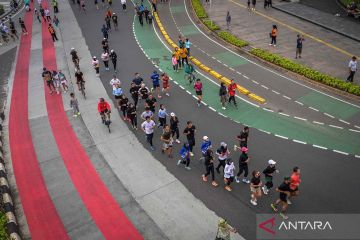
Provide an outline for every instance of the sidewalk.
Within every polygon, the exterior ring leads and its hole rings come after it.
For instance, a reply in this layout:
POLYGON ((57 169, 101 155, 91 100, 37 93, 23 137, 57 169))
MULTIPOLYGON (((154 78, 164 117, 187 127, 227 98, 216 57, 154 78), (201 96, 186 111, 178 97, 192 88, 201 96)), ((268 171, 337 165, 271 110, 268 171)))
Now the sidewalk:
MULTIPOLYGON (((226 29, 225 15, 229 9, 232 17, 231 28, 231 32, 240 38, 249 42, 254 47, 262 48, 291 59, 295 61, 313 68, 317 70, 342 79, 346 79, 348 72, 348 63, 352 55, 360 56, 359 42, 309 22, 275 9, 263 9, 263 1, 257 1, 257 7, 255 12, 248 12, 246 1, 240 0, 228 0, 224 1, 212 1, 212 5, 202 2, 208 14, 222 29, 226 29), (294 59, 296 47, 296 35, 300 32, 306 37, 303 46, 303 50, 302 59, 294 59), (270 42, 269 33, 275 23, 278 27, 277 47, 268 46, 270 42)), ((354 82, 360 84, 360 75, 356 73, 354 82)), ((349 31, 345 27, 341 28, 340 26, 336 28, 343 31, 349 31)), ((336 18, 335 25, 343 20, 336 18)), ((284 8, 290 3, 281 3, 284 8)), ((309 12, 312 8, 304 6, 309 12)), ((315 15, 320 11, 313 9, 315 15)), ((276 0, 273 5, 279 4, 276 0)))

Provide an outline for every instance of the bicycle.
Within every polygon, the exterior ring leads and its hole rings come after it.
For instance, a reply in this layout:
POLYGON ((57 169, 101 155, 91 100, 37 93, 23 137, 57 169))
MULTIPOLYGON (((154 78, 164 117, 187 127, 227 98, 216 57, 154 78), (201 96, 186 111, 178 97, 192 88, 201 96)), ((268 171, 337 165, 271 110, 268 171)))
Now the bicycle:
POLYGON ((190 85, 195 81, 196 77, 195 78, 195 73, 185 73, 184 78, 185 80, 189 82, 189 86, 190 85))
POLYGON ((86 101, 85 84, 84 86, 85 82, 83 81, 82 80, 79 84, 79 89, 83 96, 86 101))
POLYGON ((108 112, 106 113, 102 113, 100 114, 102 119, 103 124, 105 124, 105 127, 106 125, 110 134, 111 132, 110 126, 111 122, 110 117, 110 113, 108 112))
POLYGON ((73 59, 74 67, 75 67, 75 71, 80 70, 79 61, 78 57, 77 59, 73 59))

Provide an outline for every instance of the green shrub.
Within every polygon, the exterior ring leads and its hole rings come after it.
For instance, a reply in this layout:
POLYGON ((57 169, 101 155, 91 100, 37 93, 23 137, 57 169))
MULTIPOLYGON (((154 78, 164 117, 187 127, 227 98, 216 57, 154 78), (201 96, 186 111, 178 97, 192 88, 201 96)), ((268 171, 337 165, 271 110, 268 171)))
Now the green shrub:
POLYGON ((280 56, 276 54, 271 53, 265 50, 261 49, 253 48, 250 52, 255 55, 265 60, 275 64, 289 70, 304 76, 308 78, 322 83, 327 85, 347 92, 356 95, 360 96, 360 86, 355 85, 330 76, 300 64, 292 61, 286 58, 280 56))
POLYGON ((1 211, 0 212, 0 238, 1 240, 5 240, 9 239, 9 237, 6 230, 6 226, 7 222, 5 214, 1 211))
POLYGON ((197 18, 203 19, 201 18, 206 18, 208 17, 205 11, 205 10, 202 5, 201 0, 192 0, 192 5, 196 14, 199 17, 197 18))
POLYGON ((232 34, 228 32, 224 31, 221 31, 217 33, 219 37, 220 37, 226 41, 238 47, 242 47, 250 45, 249 44, 249 43, 245 41, 238 38, 232 34))
POLYGON ((202 21, 206 27, 212 31, 215 31, 220 29, 221 28, 217 25, 211 20, 207 19, 203 19, 202 21))

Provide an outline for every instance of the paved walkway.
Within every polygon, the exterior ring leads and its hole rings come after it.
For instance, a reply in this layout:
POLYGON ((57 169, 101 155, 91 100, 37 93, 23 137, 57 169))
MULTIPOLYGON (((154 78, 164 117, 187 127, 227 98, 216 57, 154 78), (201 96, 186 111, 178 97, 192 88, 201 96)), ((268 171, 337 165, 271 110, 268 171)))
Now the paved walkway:
MULTIPOLYGON (((219 1, 213 0, 212 5, 203 3, 209 16, 223 29, 226 29, 225 15, 229 9, 232 17, 231 32, 243 39, 249 41, 255 47, 266 49, 311 67, 317 70, 342 79, 346 78, 348 74, 347 64, 352 55, 360 56, 360 51, 359 42, 353 40, 309 22, 275 9, 263 10, 263 1, 258 1, 257 6, 257 11, 253 12, 248 11, 246 5, 246 1, 234 0, 219 1), (303 45, 303 50, 302 59, 294 59, 296 46, 296 36, 299 32, 303 34, 306 39, 303 45), (273 24, 277 25, 279 30, 277 47, 273 47, 268 45, 270 41, 269 37, 269 33, 273 24)), ((355 75, 355 82, 360 84, 360 74, 355 75)))

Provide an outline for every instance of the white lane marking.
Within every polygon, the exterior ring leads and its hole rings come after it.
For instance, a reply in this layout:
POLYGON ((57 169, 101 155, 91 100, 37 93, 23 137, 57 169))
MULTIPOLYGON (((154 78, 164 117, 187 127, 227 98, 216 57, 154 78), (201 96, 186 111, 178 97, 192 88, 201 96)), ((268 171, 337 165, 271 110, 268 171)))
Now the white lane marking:
POLYGON ((305 142, 293 139, 292 141, 297 143, 304 144, 308 144, 305 142))
POLYGON ((315 121, 313 121, 313 123, 321 125, 324 125, 324 123, 315 121))
POLYGON ((236 71, 237 74, 241 75, 243 74, 238 71, 236 71))
POLYGON ((355 125, 355 126, 353 127, 358 128, 360 129, 360 126, 355 125))
POLYGON ((295 116, 294 117, 294 118, 299 120, 306 121, 307 121, 307 119, 295 116))
POLYGON ((216 59, 217 62, 222 63, 220 60, 216 59))
POLYGON ((270 112, 275 112, 273 110, 265 108, 261 108, 264 110, 270 112))
POLYGON ((279 114, 284 116, 289 117, 290 115, 280 112, 279 113, 279 114))
POLYGON ((329 126, 335 128, 342 129, 344 128, 339 126, 333 125, 329 125, 329 126))
POLYGON ((245 75, 243 75, 244 78, 248 79, 250 78, 245 75))
POLYGON ((296 103, 302 106, 304 105, 304 104, 298 101, 295 101, 296 103))
POLYGON ((317 112, 319 112, 319 110, 315 108, 311 107, 308 107, 308 108, 317 112))
POLYGON ((291 100, 291 98, 285 95, 283 95, 283 97, 289 100, 291 100))
POLYGON ((289 139, 286 137, 281 135, 275 134, 275 136, 276 136, 283 139, 289 139))
POLYGON ((189 94, 190 94, 192 93, 188 90, 185 91, 189 94))
POLYGON ((349 153, 344 152, 336 150, 333 150, 333 152, 334 152, 345 155, 349 155, 349 153))
MULTIPOLYGON (((208 106, 208 104, 204 102, 201 103, 205 106, 208 106)), ((198 98, 194 96, 196 99, 198 98)))
POLYGON ((315 89, 296 81, 281 74, 250 60, 250 59, 244 57, 240 55, 228 48, 222 45, 216 41, 211 38, 203 32, 191 18, 187 8, 186 1, 186 0, 183 1, 185 7, 186 13, 189 19, 198 31, 204 36, 219 46, 234 54, 239 57, 244 59, 253 64, 274 74, 290 81, 296 84, 301 86, 319 93, 324 95, 355 107, 360 109, 360 106, 351 103, 320 91, 320 90, 315 89))
POLYGON ((327 113, 325 113, 323 114, 331 118, 335 118, 335 117, 327 113))
POLYGON ((252 81, 253 83, 258 84, 259 84, 257 81, 253 80, 252 81))
POLYGON ((349 131, 360 133, 360 131, 358 130, 353 129, 349 129, 349 131))
POLYGON ((219 112, 218 114, 224 117, 228 117, 227 116, 219 112))
POLYGON ((232 71, 234 71, 236 70, 230 67, 228 68, 232 71))
POLYGON ((212 59, 216 59, 216 58, 212 56, 212 59))
POLYGON ((209 109, 210 109, 215 112, 217 111, 212 107, 209 107, 209 109))
POLYGON ((267 86, 263 85, 260 86, 263 87, 263 88, 268 90, 269 88, 267 86))
POLYGON ((311 146, 322 149, 327 150, 327 149, 328 148, 324 147, 318 145, 314 145, 314 144, 311 146))
POLYGON ((176 81, 172 81, 176 84, 178 84, 178 82, 176 81))
POLYGON ((258 130, 267 134, 272 134, 269 132, 264 130, 258 129, 258 130))
POLYGON ((181 87, 179 88, 185 89, 183 86, 179 85, 181 87))
POLYGON ((272 90, 272 92, 279 95, 280 93, 274 90, 272 90))
POLYGON ((355 158, 360 158, 360 156, 359 155, 355 155, 355 158))
POLYGON ((228 65, 223 63, 224 66, 227 67, 228 67, 228 65))
POLYGON ((350 125, 350 123, 344 120, 340 119, 338 120, 346 124, 350 125))

